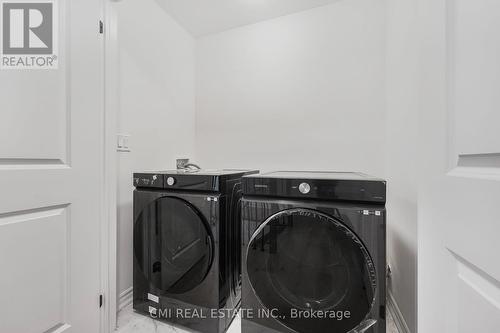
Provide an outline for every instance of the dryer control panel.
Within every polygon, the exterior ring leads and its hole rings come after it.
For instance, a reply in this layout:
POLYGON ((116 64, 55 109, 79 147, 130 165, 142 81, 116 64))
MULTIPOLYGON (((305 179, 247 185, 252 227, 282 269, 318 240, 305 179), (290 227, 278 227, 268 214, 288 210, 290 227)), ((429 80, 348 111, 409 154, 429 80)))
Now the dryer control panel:
POLYGON ((142 173, 135 173, 133 179, 133 185, 136 187, 162 188, 164 187, 164 179, 163 175, 156 174, 142 173))
POLYGON ((171 190, 181 190, 207 192, 217 192, 224 191, 226 184, 236 179, 241 179, 242 175, 253 174, 259 171, 251 170, 215 170, 211 171, 205 170, 188 171, 176 170, 171 171, 145 172, 134 173, 133 178, 133 185, 137 188, 149 188, 171 190))

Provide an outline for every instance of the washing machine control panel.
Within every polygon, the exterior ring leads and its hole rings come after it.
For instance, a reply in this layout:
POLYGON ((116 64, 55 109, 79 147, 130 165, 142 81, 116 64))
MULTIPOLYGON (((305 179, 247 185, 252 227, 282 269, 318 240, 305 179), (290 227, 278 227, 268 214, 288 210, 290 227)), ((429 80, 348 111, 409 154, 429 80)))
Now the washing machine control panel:
POLYGON ((386 184, 385 180, 358 173, 340 172, 289 172, 283 171, 243 176, 243 191, 245 196, 285 197, 290 198, 302 198, 328 200, 334 200, 381 203, 385 203, 386 197, 386 184))

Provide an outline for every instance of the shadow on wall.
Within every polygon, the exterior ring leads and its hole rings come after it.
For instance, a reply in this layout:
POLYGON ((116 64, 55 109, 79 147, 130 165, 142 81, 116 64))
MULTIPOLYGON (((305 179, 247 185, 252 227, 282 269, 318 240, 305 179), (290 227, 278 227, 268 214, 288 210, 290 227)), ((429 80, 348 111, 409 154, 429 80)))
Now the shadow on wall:
POLYGON ((379 1, 367 0, 339 1, 325 6, 204 37, 197 40, 197 72, 196 81, 197 115, 196 146, 198 162, 209 167, 221 167, 223 161, 233 166, 273 169, 361 171, 384 177, 384 11, 379 1), (218 149, 212 149, 216 142, 218 149))
POLYGON ((417 203, 396 196, 389 191, 387 208, 388 214, 387 229, 388 263, 391 267, 392 276, 388 281, 388 291, 394 297, 407 325, 411 332, 416 332, 417 287, 417 246, 416 242, 417 228, 417 203))
POLYGON ((194 40, 153 0, 115 2, 113 6, 118 20, 120 95, 120 109, 118 123, 118 132, 130 135, 130 153, 119 153, 118 160, 118 279, 118 295, 132 287, 133 232, 132 201, 133 195, 132 176, 133 172, 150 170, 162 170, 175 168, 175 159, 182 156, 194 157, 194 118, 195 114, 194 101, 194 40))
POLYGON ((158 5, 157 1, 145 0, 139 2, 131 2, 127 4, 126 15, 120 15, 120 35, 125 37, 120 39, 121 52, 131 59, 141 72, 145 74, 151 82, 165 88, 162 93, 167 95, 167 99, 173 101, 180 100, 184 96, 178 87, 187 84, 194 84, 194 70, 186 73, 178 70, 179 65, 186 62, 186 49, 192 49, 194 62, 194 41, 189 34, 185 31, 158 5))
POLYGON ((118 304, 120 304, 122 300, 119 299, 119 295, 123 293, 127 288, 131 286, 132 278, 128 279, 126 277, 132 274, 133 246, 133 238, 131 234, 133 230, 133 223, 132 219, 133 213, 133 204, 131 198, 122 195, 119 199, 120 203, 117 208, 117 218, 119 222, 117 226, 117 249, 118 247, 117 255, 117 271, 118 281, 121 282, 117 289, 118 304), (131 265, 125 265, 128 261, 131 265))

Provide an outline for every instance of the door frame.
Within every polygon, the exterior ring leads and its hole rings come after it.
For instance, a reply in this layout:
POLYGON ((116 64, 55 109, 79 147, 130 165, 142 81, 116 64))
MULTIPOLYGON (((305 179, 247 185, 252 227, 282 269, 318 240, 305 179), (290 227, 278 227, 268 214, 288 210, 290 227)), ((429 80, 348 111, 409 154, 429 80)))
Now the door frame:
POLYGON ((113 3, 120 0, 103 0, 101 19, 103 23, 102 53, 103 65, 101 86, 103 90, 104 122, 104 141, 103 158, 104 162, 103 171, 104 177, 103 190, 101 240, 101 275, 102 295, 104 295, 103 310, 101 314, 101 333, 112 333, 117 327, 117 206, 117 165, 116 136, 118 124, 119 104, 118 49, 117 22, 113 3))

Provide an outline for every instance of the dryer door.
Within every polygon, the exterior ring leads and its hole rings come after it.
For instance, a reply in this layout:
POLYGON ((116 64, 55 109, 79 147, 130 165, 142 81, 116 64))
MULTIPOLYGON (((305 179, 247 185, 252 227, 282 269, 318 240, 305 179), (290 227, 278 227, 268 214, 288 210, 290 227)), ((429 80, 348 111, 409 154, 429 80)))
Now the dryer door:
POLYGON ((313 210, 305 209, 292 209, 280 212, 267 219, 255 232, 248 246, 246 255, 248 278, 257 297, 276 319, 286 326, 298 332, 363 332, 376 322, 367 317, 375 300, 376 278, 375 267, 368 252, 357 236, 338 219, 313 210))
POLYGON ((213 240, 207 224, 202 217, 192 205, 181 199, 173 197, 161 197, 149 204, 139 215, 135 224, 134 237, 134 251, 140 267, 147 280, 165 294, 181 294, 193 289, 204 280, 210 269, 213 257, 213 240))

